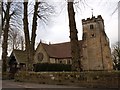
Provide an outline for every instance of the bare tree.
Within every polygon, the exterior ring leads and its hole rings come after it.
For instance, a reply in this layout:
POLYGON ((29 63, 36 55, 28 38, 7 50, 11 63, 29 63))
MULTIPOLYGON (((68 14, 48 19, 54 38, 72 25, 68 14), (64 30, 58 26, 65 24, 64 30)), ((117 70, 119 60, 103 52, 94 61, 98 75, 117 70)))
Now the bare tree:
POLYGON ((29 35, 28 20, 28 11, 27 13, 28 5, 28 1, 26 2, 24 2, 24 18, 23 20, 24 24, 24 28, 25 38, 26 47, 27 57, 28 57, 27 59, 28 63, 27 64, 27 68, 28 70, 32 70, 32 66, 34 58, 35 46, 36 33, 37 27, 37 22, 38 18, 42 20, 46 23, 47 23, 47 20, 50 15, 51 12, 52 14, 52 8, 53 10, 52 5, 51 7, 48 3, 47 5, 47 2, 40 2, 37 0, 35 0, 34 10, 32 10, 33 12, 32 27, 31 40, 29 35), (46 12, 47 10, 47 14, 46 12))
MULTIPOLYGON (((30 36, 29 36, 29 27, 28 27, 28 0, 24 0, 24 3, 23 4, 24 4, 24 18, 23 18, 23 25, 24 25, 24 35, 25 35, 25 49, 27 54, 27 61, 26 62, 29 62, 30 59, 30 36)), ((28 66, 29 63, 26 63, 27 65, 28 66)), ((28 67, 27 68, 28 68, 28 67)))
POLYGON ((113 65, 115 70, 120 70, 120 42, 117 42, 113 47, 112 55, 113 61, 113 65))
POLYGON ((14 50, 15 49, 20 49, 18 50, 22 49, 23 51, 22 47, 24 47, 20 45, 23 45, 24 40, 22 35, 21 34, 18 30, 13 30, 13 29, 9 31, 8 43, 9 45, 10 51, 14 50))
POLYGON ((21 49, 22 51, 25 50, 25 41, 23 36, 21 36, 20 39, 21 44, 19 45, 21 45, 21 49))
POLYGON ((31 40, 29 35, 28 20, 28 11, 27 13, 28 5, 28 0, 26 3, 24 0, 24 20, 23 18, 24 26, 25 39, 26 47, 27 57, 28 61, 27 59, 28 64, 27 62, 27 68, 28 70, 32 70, 32 66, 34 58, 34 54, 35 48, 34 49, 35 45, 35 39, 36 35, 37 23, 38 7, 40 3, 41 2, 39 2, 36 0, 35 3, 34 7, 33 22, 32 27, 32 31, 31 40))
MULTIPOLYGON (((6 65, 7 57, 7 52, 8 42, 7 44, 8 36, 9 29, 10 23, 9 25, 10 19, 10 18, 12 14, 10 16, 9 12, 10 14, 10 8, 11 2, 7 2, 6 10, 5 13, 5 17, 3 19, 2 28, 4 25, 3 31, 4 32, 3 37, 2 50, 2 61, 3 59, 2 67, 2 71, 5 72, 6 72, 7 64, 6 65), (5 21, 5 20, 6 18, 6 22, 3 21, 5 21), (4 24, 4 22, 5 23, 5 27, 4 24)), ((2 7, 3 7, 3 6, 2 5, 2 7)))
POLYGON ((16 24, 17 23, 12 23, 11 21, 16 18, 17 18, 18 20, 17 15, 19 16, 19 14, 17 12, 19 11, 18 8, 14 8, 14 10, 12 6, 16 7, 13 5, 16 4, 12 1, 8 0, 5 2, 2 1, 2 27, 3 35, 2 50, 2 55, 3 65, 2 63, 3 69, 2 67, 3 70, 1 71, 6 72, 7 65, 6 60, 7 62, 7 55, 8 51, 7 53, 8 45, 8 40, 10 27, 13 27, 11 26, 16 27, 18 26, 14 24, 16 24))
POLYGON ((30 48, 31 52, 30 50, 31 56, 31 62, 30 62, 32 66, 34 58, 35 46, 35 40, 36 36, 37 24, 37 20, 38 10, 40 2, 37 1, 39 0, 35 0, 34 11, 32 25, 32 30, 31 39, 30 48))
POLYGON ((2 28, 2 19, 1 21, 2 17, 1 19, 2 15, 2 6, 1 8, 2 4, 2 1, 0 1, 0 39, 1 41, 2 30, 1 26, 2 28))
POLYGON ((68 1, 68 11, 69 23, 70 33, 71 47, 72 62, 72 70, 75 71, 81 71, 82 70, 80 58, 80 49, 78 39, 77 33, 78 33, 76 26, 75 18, 75 14, 73 6, 73 2, 74 0, 69 1, 69 0, 68 1))
POLYGON ((20 49, 20 46, 21 42, 20 39, 21 41, 20 37, 24 36, 22 34, 23 27, 22 29, 22 11, 23 13, 22 8, 23 10, 22 6, 22 2, 13 2, 11 6, 11 12, 15 12, 14 13, 11 18, 10 21, 9 36, 9 42, 13 43, 12 44, 12 50, 15 49, 20 49))

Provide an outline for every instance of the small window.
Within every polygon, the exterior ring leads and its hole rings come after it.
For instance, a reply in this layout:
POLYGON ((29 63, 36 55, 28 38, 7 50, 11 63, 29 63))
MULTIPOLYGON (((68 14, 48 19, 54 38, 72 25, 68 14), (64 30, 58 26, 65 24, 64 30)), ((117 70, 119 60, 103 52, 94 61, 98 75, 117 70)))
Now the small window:
POLYGON ((70 60, 69 58, 67 64, 71 64, 70 60))
POLYGON ((91 36, 91 38, 95 38, 95 34, 91 34, 90 38, 91 36))
POLYGON ((95 34, 91 34, 91 37, 95 37, 95 34))
POLYGON ((90 28, 90 29, 94 29, 94 27, 91 23, 90 28))

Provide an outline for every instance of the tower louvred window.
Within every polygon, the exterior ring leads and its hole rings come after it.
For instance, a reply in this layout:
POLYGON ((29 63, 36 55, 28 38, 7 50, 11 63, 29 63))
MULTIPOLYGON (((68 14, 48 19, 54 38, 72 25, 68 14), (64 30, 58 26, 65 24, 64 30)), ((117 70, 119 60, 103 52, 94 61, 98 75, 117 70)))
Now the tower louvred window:
POLYGON ((90 26, 90 29, 94 29, 94 27, 92 23, 90 26))

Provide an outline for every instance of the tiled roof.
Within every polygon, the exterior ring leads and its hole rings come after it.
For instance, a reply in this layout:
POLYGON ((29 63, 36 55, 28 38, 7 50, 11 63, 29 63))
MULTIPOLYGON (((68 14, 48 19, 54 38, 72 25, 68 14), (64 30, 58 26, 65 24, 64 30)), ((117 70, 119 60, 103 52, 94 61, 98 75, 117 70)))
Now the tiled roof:
MULTIPOLYGON (((54 58, 71 58, 71 47, 70 42, 66 42, 64 43, 52 44, 48 44, 50 45, 43 43, 39 43, 42 44, 43 47, 49 56, 49 57, 54 58)), ((27 62, 26 59, 27 61, 27 56, 25 51, 19 50, 13 50, 13 53, 17 61, 17 62, 22 63, 26 63, 27 62)), ((80 42, 79 40, 80 52, 81 54, 82 43, 82 39, 80 42)))
MULTIPOLYGON (((49 56, 55 58, 71 58, 71 47, 70 42, 65 42, 65 43, 51 44, 47 45, 49 44, 41 43, 49 56)), ((82 45, 82 41, 83 40, 79 41, 80 51, 81 52, 82 45)))
POLYGON ((17 62, 22 63, 26 63, 27 62, 26 59, 27 61, 27 56, 25 51, 19 50, 13 50, 13 53, 17 61, 17 62))

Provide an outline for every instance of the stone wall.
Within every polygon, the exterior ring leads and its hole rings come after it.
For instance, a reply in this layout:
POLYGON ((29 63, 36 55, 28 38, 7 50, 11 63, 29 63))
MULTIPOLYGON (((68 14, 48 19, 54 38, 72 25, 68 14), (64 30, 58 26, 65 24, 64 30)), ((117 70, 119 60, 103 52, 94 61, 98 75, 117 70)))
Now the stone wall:
POLYGON ((49 63, 50 62, 49 57, 42 45, 41 43, 38 47, 38 49, 36 49, 36 54, 35 52, 34 59, 35 63, 49 63), (38 60, 38 53, 42 53, 43 55, 43 60, 38 60))
POLYGON ((49 84, 64 85, 70 85, 84 87, 103 87, 114 88, 118 88, 118 87, 120 88, 119 84, 120 82, 120 72, 113 72, 99 71, 83 72, 79 73, 81 72, 28 72, 30 73, 23 71, 25 72, 20 72, 16 74, 15 79, 16 81, 27 82, 32 82, 42 84, 49 84))
POLYGON ((85 70, 112 70, 113 68, 110 48, 109 45, 109 41, 104 29, 104 21, 101 16, 96 17, 98 18, 93 17, 86 20, 83 19, 82 21, 83 27, 83 47, 82 51, 83 53, 83 57, 81 59, 84 71, 85 70))

